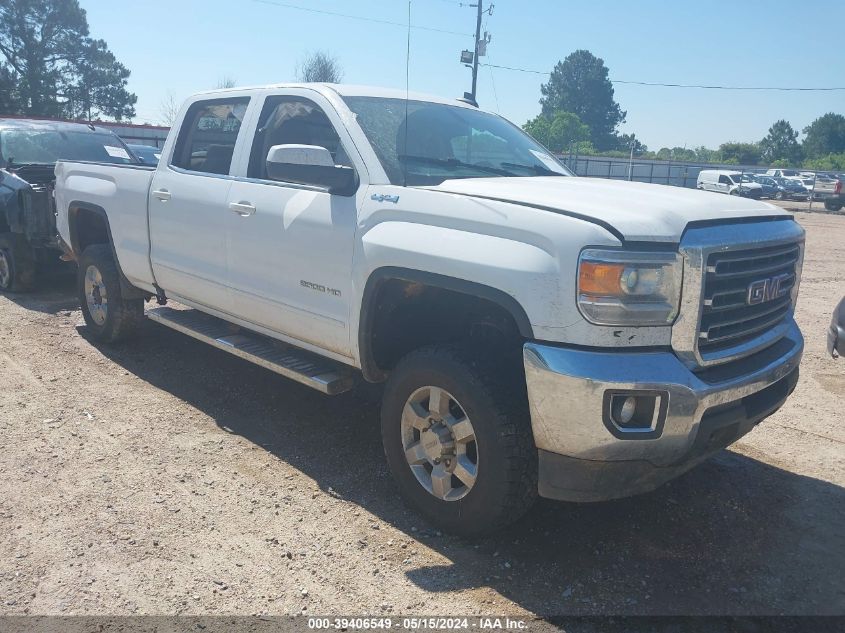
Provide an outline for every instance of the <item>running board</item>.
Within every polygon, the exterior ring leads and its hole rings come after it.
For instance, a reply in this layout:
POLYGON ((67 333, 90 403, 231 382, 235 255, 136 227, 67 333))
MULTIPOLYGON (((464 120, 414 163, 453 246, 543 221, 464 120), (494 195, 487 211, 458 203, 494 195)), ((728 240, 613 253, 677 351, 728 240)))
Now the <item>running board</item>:
POLYGON ((240 328, 236 325, 194 309, 175 309, 168 306, 147 310, 146 315, 151 320, 178 331, 253 363, 327 394, 333 395, 350 390, 355 382, 354 371, 346 366, 311 353, 240 328))

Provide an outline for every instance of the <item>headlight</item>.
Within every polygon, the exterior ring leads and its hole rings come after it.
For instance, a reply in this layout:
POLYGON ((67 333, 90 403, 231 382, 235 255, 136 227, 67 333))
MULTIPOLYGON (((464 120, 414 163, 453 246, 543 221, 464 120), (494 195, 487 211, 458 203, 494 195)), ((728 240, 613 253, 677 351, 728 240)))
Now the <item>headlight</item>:
POLYGON ((679 255, 675 253, 639 252, 587 249, 580 256, 578 274, 578 303, 580 311, 588 321, 601 325, 634 326, 670 325, 677 316, 680 297, 682 268, 679 255))

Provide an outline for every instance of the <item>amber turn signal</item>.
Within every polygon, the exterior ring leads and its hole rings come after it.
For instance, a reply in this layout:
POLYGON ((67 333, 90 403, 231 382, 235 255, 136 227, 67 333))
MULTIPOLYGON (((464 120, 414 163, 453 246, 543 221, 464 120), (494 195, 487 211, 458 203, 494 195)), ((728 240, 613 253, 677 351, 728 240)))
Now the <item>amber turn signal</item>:
POLYGON ((622 264, 593 262, 581 260, 579 272, 579 288, 581 293, 598 296, 617 296, 621 294, 621 288, 620 281, 626 266, 622 264))

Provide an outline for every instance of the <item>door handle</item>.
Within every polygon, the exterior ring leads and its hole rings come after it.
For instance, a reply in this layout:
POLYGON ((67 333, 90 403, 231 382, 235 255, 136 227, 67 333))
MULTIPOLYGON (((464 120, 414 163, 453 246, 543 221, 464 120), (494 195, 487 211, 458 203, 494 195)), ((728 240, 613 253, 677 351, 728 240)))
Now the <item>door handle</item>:
POLYGON ((161 201, 167 201, 171 199, 171 194, 168 190, 164 189, 159 189, 161 190, 156 190, 152 191, 152 195, 161 201))
POLYGON ((247 217, 253 215, 256 211, 256 207, 248 202, 243 201, 241 202, 233 202, 229 204, 229 209, 234 212, 243 217, 247 217))

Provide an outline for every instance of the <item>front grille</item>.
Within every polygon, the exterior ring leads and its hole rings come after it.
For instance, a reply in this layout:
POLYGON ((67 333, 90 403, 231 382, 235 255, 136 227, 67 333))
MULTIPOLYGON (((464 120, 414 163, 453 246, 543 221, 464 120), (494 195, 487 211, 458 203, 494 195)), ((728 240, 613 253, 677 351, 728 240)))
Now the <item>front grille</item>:
POLYGON ((704 280, 704 303, 698 335, 698 348, 700 353, 724 351, 756 339, 781 323, 790 313, 793 307, 792 290, 796 282, 798 264, 800 259, 800 244, 794 243, 771 247, 712 253, 707 259, 704 280), (748 304, 749 288, 752 283, 780 277, 781 296, 752 305, 748 304))

